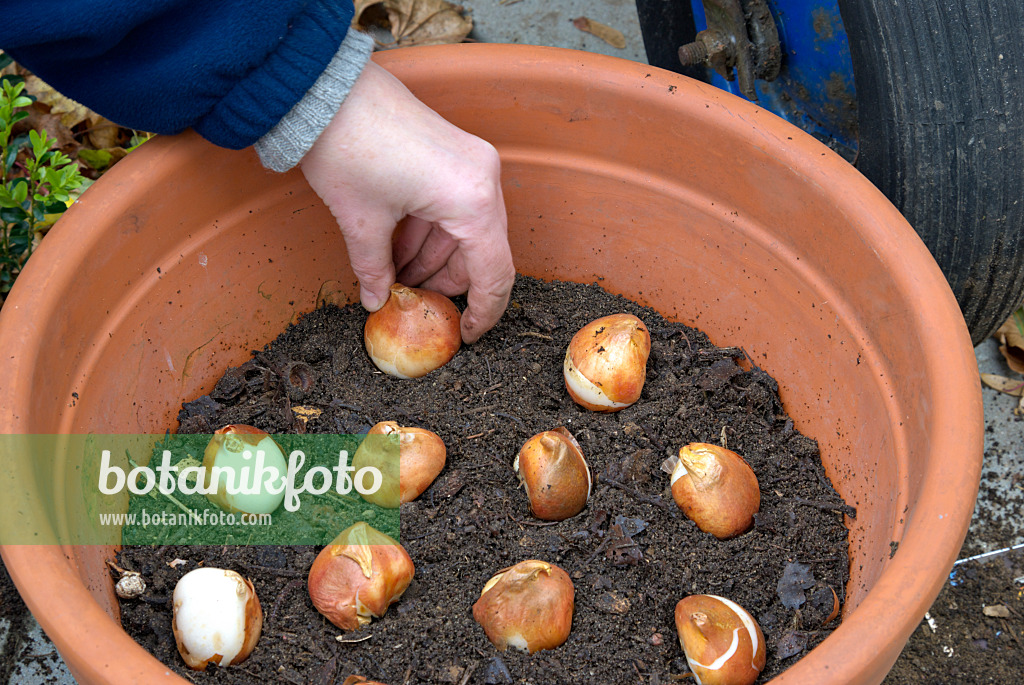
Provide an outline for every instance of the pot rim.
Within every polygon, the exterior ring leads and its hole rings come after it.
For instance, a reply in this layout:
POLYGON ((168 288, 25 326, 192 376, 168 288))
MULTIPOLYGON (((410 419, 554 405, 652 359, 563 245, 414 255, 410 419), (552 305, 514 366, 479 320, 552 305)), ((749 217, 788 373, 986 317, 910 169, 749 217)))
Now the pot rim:
MULTIPOLYGON (((696 81, 636 62, 573 50, 516 45, 464 44, 410 48, 376 54, 374 59, 403 79, 441 71, 479 78, 492 68, 562 78, 573 75, 594 79, 600 73, 600 87, 631 90, 638 79, 677 88, 681 105, 700 117, 706 103, 738 114, 728 126, 755 125, 764 138, 785 141, 776 155, 820 187, 843 183, 849 196, 874 197, 875 220, 867 234, 893 264, 892 277, 902 290, 918 295, 913 324, 924 330, 924 336, 947 343, 922 349, 922 372, 944 378, 952 392, 936 395, 932 413, 933 434, 959 469, 958 479, 931 467, 918 487, 930 493, 928 504, 915 503, 898 550, 855 611, 824 641, 771 683, 806 682, 808 674, 827 672, 838 682, 877 682, 889 671, 896 655, 938 593, 967 533, 980 476, 983 435, 980 383, 970 339, 955 299, 928 250, 894 207, 855 169, 808 135, 750 103, 696 81), (906 578, 920 578, 921 559, 943 567, 943 572, 907 588, 906 578), (934 528, 922 532, 917 520, 941 520, 948 533, 936 539, 934 528), (896 605, 915 607, 898 615, 892 611, 896 605), (974 493, 966 498, 964 482, 974 493)), ((1 550, 9 571, 28 605, 78 677, 186 683, 128 636, 93 598, 63 549, 55 546, 6 546, 1 550), (62 597, 60 606, 45 598, 62 597)), ((0 350, 18 350, 13 373, 0 388, 0 406, 18 407, 18 394, 31 387, 31 379, 23 377, 38 361, 31 346, 34 310, 55 311, 64 287, 73 286, 74 276, 62 264, 62 255, 77 254, 102 241, 98 232, 58 225, 14 287, 0 318, 0 350)), ((130 183, 134 192, 159 192, 159 181, 140 170, 154 162, 169 170, 189 167, 197 146, 208 145, 192 133, 150 142, 96 183, 102 189, 130 183)), ((94 194, 73 210, 79 219, 128 201, 118 197, 103 198, 94 194)), ((18 416, 3 418, 4 432, 18 433, 28 419, 18 416)), ((37 502, 24 499, 25 511, 40 513, 37 502)))

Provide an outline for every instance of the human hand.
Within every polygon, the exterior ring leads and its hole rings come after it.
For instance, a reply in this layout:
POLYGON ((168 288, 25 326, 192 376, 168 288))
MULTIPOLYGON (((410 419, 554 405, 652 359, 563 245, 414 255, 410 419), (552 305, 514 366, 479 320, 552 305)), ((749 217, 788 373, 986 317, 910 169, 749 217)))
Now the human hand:
POLYGON ((498 321, 507 304, 515 273, 507 237, 507 220, 500 182, 500 160, 492 145, 452 125, 413 96, 396 78, 371 60, 354 85, 338 113, 300 163, 304 176, 338 221, 348 248, 350 263, 360 283, 361 303, 372 312, 386 303, 390 286, 397 280, 406 285, 426 287, 450 296, 468 292, 468 305, 461 319, 462 338, 467 344, 475 341, 498 321), (395 226, 405 217, 400 229, 395 226))

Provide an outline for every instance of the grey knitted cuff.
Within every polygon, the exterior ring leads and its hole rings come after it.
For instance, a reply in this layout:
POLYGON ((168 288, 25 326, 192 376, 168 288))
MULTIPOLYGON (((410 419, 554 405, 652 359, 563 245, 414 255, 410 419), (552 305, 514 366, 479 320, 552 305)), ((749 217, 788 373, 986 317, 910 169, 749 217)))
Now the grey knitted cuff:
POLYGON ((299 102, 268 132, 255 143, 255 148, 264 166, 274 171, 283 172, 293 168, 309 150, 322 132, 334 117, 373 52, 374 42, 371 37, 351 28, 339 49, 324 71, 299 102))

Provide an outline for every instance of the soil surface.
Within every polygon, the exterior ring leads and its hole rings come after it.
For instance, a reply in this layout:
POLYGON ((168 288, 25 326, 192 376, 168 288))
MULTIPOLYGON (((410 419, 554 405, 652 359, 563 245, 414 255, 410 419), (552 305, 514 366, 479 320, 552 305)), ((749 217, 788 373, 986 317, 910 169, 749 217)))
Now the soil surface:
POLYGON ((735 348, 716 349, 703 334, 595 287, 519 278, 504 320, 478 343, 462 349, 451 363, 419 380, 397 380, 377 372, 362 349, 363 310, 329 307, 310 313, 240 369, 229 372, 211 395, 184 405, 181 432, 205 433, 227 423, 249 423, 272 433, 292 432, 361 433, 383 419, 433 430, 445 440, 449 459, 443 473, 417 501, 401 506, 401 540, 417 566, 412 586, 384 617, 354 633, 342 633, 313 609, 304 581, 317 547, 174 546, 128 547, 119 555, 120 566, 141 572, 150 586, 142 599, 121 602, 124 629, 172 669, 197 683, 339 683, 354 672, 386 683, 668 683, 688 671, 673 622, 674 604, 688 593, 725 595, 751 612, 764 630, 769 654, 761 682, 781 672, 836 627, 837 619, 822 627, 832 603, 832 587, 841 599, 848 579, 847 533, 841 512, 850 511, 825 479, 814 440, 797 433, 779 402, 776 383, 735 348), (253 580, 265 613, 263 635, 252 656, 242 665, 200 673, 188 672, 177 653, 171 631, 170 597, 177 579, 200 564, 235 569, 253 580), (471 608, 487 580, 499 570, 531 557, 557 564, 574 579, 576 602, 572 632, 564 646, 530 655, 512 651, 498 653, 472 618, 471 608), (652 349, 642 400, 617 414, 597 414, 578 407, 567 395, 562 378, 562 360, 571 335, 594 318, 622 311, 638 315, 651 331, 652 349), (722 542, 698 530, 674 505, 660 463, 687 442, 723 442, 748 460, 759 479, 762 498, 754 529, 732 540, 722 542), (554 525, 534 520, 510 463, 530 435, 564 425, 577 437, 596 481, 591 499, 582 514, 554 525), (304 424, 291 409, 299 405, 323 410, 304 424), (293 385, 296 361, 309 365, 293 385))
MULTIPOLYGON (((958 564, 922 623, 914 632, 883 685, 920 685, 984 683, 1015 684, 1024 682, 1024 548, 990 557, 958 564)), ((969 538, 964 549, 971 547, 969 538)))
POLYGON ((14 683, 15 672, 19 670, 19 662, 35 661, 45 677, 51 675, 46 658, 49 654, 31 654, 33 646, 29 634, 34 622, 9 575, 5 567, 0 562, 0 683, 14 683))

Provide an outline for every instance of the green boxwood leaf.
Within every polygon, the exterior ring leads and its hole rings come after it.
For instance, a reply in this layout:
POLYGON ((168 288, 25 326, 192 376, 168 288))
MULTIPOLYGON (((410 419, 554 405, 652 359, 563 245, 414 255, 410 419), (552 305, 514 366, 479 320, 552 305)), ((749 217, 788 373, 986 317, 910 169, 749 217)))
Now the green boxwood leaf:
POLYGON ((27 180, 23 178, 16 178, 11 185, 11 194, 14 200, 20 203, 25 201, 28 196, 28 189, 29 189, 27 180))
POLYGON ((93 169, 101 171, 109 167, 113 156, 110 151, 105 149, 95 150, 82 148, 78 152, 78 158, 83 161, 93 169))
POLYGON ((17 231, 12 230, 9 243, 14 250, 14 253, 19 255, 28 249, 30 242, 30 238, 27 224, 19 224, 17 231))
POLYGON ((24 77, 17 75, 11 74, 0 77, 0 85, 1 83, 6 91, 6 85, 10 84, 12 88, 16 88, 19 84, 23 87, 16 90, 18 95, 24 86, 24 77))
POLYGON ((43 131, 41 135, 37 130, 34 129, 29 132, 29 138, 34 157, 41 160, 50 147, 50 141, 47 134, 43 131))
POLYGON ((3 163, 3 172, 5 176, 13 165, 19 151, 20 146, 17 144, 17 138, 5 150, 6 153, 2 161, 3 163))
POLYGON ((11 224, 26 220, 28 216, 24 209, 20 207, 4 207, 0 209, 0 220, 4 223, 11 224))

